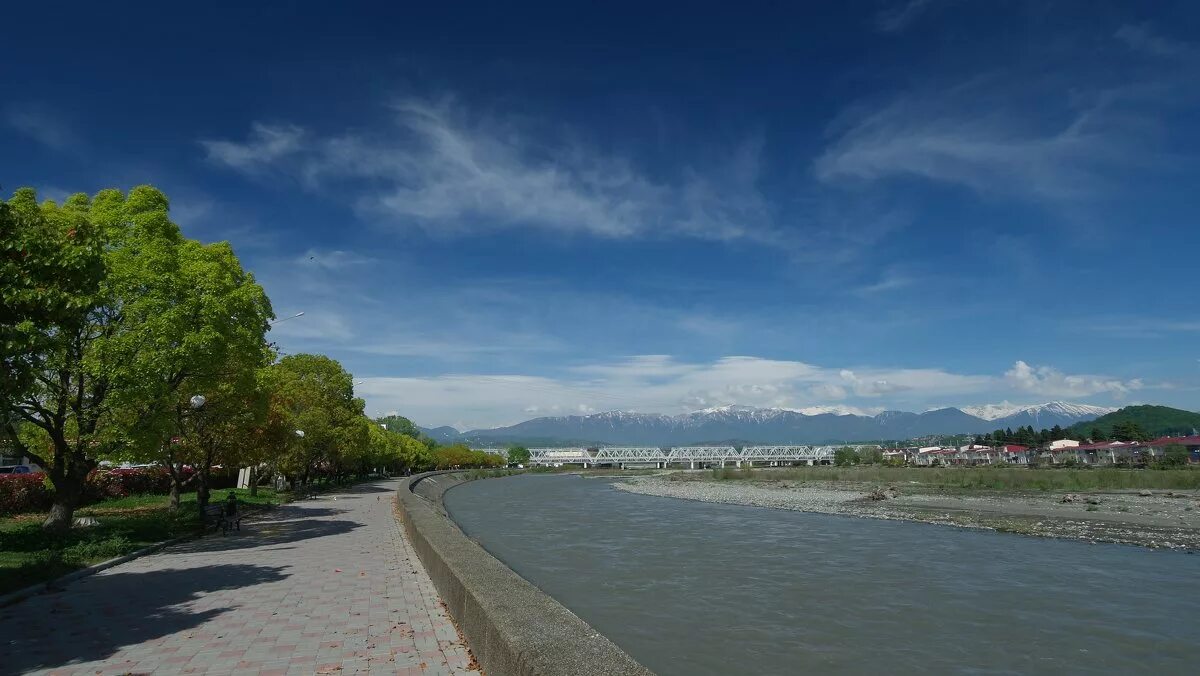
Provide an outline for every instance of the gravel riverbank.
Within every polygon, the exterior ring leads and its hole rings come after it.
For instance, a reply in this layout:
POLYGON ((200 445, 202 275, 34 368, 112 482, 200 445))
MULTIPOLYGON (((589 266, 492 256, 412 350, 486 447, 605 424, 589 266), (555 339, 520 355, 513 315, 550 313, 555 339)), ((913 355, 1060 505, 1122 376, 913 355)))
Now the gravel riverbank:
POLYGON ((982 528, 1046 537, 1061 537, 1096 542, 1110 542, 1157 548, 1200 551, 1200 493, 1193 491, 1136 491, 1077 493, 981 493, 949 495, 918 486, 854 484, 847 483, 738 480, 713 480, 696 475, 673 479, 665 475, 630 477, 614 484, 619 489, 637 493, 702 501, 884 519, 900 519, 965 527, 982 528), (878 500, 868 496, 877 490, 878 500))

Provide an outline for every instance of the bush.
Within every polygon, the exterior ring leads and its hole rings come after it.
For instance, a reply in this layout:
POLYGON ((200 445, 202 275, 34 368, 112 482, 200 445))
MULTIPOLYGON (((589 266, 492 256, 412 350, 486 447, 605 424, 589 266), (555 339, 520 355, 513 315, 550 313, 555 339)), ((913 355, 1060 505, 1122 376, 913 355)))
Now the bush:
POLYGON ((25 512, 42 511, 48 510, 52 502, 53 494, 46 484, 43 473, 8 475, 0 476, 0 516, 25 512))
POLYGON ((110 470, 95 469, 87 478, 82 503, 89 504, 109 499, 127 497, 131 495, 152 494, 166 494, 170 488, 170 479, 165 467, 147 467, 145 468, 121 468, 110 470))
POLYGON ((105 560, 121 556, 137 548, 129 539, 122 535, 116 535, 108 538, 94 541, 81 541, 64 548, 61 554, 62 559, 74 562, 85 562, 93 560, 105 560))
POLYGON ((1190 455, 1186 447, 1180 444, 1169 444, 1166 447, 1162 456, 1155 462, 1155 466, 1160 469, 1185 466, 1188 462, 1190 455))
MULTIPOLYGON (((125 468, 109 470, 95 470, 89 475, 85 484, 80 506, 133 495, 166 494, 170 488, 170 478, 165 468, 157 467, 125 468)), ((43 473, 20 475, 3 475, 0 479, 0 515, 45 511, 51 507, 54 494, 53 488, 43 473)))

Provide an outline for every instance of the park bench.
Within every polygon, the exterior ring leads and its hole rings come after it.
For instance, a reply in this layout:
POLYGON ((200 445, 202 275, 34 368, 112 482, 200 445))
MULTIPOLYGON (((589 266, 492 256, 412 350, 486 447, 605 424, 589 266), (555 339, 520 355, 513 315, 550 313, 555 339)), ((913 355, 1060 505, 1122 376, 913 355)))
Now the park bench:
POLYGON ((224 536, 231 529, 240 531, 240 524, 243 514, 228 515, 226 503, 213 503, 208 505, 204 509, 204 521, 203 526, 206 531, 211 525, 214 531, 219 528, 224 536))

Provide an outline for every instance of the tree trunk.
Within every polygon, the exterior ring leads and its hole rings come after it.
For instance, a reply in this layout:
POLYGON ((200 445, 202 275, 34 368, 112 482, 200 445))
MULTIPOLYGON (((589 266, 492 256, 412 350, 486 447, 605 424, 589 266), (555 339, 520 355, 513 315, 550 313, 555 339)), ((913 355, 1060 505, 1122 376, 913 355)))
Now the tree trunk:
POLYGON ((183 463, 176 463, 172 457, 168 456, 167 462, 164 463, 170 480, 168 505, 170 510, 178 510, 181 505, 181 499, 186 482, 183 478, 183 463))
POLYGON ((169 499, 168 506, 170 510, 177 510, 180 508, 181 498, 181 489, 180 482, 176 476, 172 472, 169 493, 169 499))
POLYGON ((257 496, 258 492, 258 483, 259 479, 257 467, 252 465, 249 469, 248 485, 249 484, 249 496, 257 496))
POLYGON ((73 495, 67 496, 65 491, 56 486, 55 497, 50 513, 42 525, 43 530, 56 533, 65 533, 70 529, 73 523, 73 513, 78 505, 80 491, 75 491, 73 495))
POLYGON ((197 504, 201 514, 208 505, 210 496, 208 468, 199 468, 195 476, 197 483, 197 504))
POLYGON ((42 525, 43 530, 50 532, 63 533, 72 527, 74 512, 81 502, 87 477, 94 465, 84 459, 75 457, 69 452, 57 454, 55 465, 50 472, 50 478, 54 488, 54 498, 50 513, 42 525))

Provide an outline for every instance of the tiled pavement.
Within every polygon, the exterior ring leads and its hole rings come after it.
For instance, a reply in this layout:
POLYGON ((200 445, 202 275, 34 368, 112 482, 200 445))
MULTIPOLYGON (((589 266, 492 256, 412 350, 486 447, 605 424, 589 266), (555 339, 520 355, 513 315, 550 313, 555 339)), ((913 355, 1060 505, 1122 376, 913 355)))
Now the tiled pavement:
POLYGON ((393 497, 398 481, 361 485, 349 491, 285 506, 227 536, 214 535, 180 544, 72 583, 59 592, 30 598, 0 611, 0 673, 109 674, 177 673, 188 674, 469 674, 467 650, 442 607, 431 582, 394 517, 393 497))

